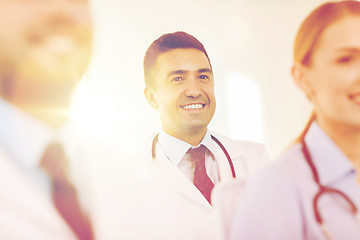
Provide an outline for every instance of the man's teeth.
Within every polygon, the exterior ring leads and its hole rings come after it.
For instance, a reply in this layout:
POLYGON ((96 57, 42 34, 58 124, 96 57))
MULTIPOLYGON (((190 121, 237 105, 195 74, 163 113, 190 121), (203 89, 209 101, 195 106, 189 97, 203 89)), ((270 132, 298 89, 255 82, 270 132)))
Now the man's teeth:
POLYGON ((190 105, 186 105, 182 108, 187 109, 198 109, 203 108, 203 104, 192 104, 190 105))

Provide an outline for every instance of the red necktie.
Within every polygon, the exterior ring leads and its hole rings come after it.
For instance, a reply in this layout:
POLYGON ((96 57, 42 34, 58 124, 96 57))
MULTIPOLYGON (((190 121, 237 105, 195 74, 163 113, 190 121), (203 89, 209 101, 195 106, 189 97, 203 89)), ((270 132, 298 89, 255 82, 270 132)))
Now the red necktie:
POLYGON ((67 168, 67 159, 61 145, 58 143, 54 143, 49 145, 44 154, 41 160, 40 165, 49 175, 51 177, 53 190, 52 191, 52 196, 55 207, 80 240, 92 240, 93 236, 91 224, 87 218, 83 214, 79 203, 77 198, 77 194, 75 189, 72 185, 65 173, 65 169, 67 168))
POLYGON ((190 155, 192 160, 195 161, 194 183, 194 184, 199 190, 211 205, 211 192, 214 186, 213 182, 212 182, 207 174, 205 164, 205 153, 206 147, 202 145, 200 147, 192 149, 189 149, 188 152, 190 155))

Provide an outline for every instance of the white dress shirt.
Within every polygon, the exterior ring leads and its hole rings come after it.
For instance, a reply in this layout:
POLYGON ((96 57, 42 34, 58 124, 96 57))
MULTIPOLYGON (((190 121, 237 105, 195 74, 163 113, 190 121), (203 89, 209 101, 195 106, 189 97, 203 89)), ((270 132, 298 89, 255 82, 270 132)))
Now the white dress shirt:
POLYGON ((211 138, 209 131, 207 131, 204 137, 198 146, 193 146, 190 144, 167 134, 163 131, 160 131, 158 141, 168 159, 180 169, 191 182, 194 182, 195 162, 191 159, 189 154, 186 154, 190 148, 196 148, 203 144, 206 148, 205 155, 205 161, 206 171, 209 177, 214 184, 218 183, 220 181, 218 165, 217 161, 214 156, 215 149, 214 142, 211 138))
POLYGON ((0 146, 23 171, 40 184, 49 189, 49 182, 44 171, 39 168, 39 162, 46 147, 55 136, 55 133, 47 126, 23 111, 0 98, 0 117, 1 121, 0 128, 0 146))
MULTIPOLYGON (((75 237, 70 229, 62 218, 57 212, 52 202, 51 189, 51 182, 46 172, 40 168, 39 163, 46 148, 52 141, 64 142, 68 130, 62 129, 60 134, 56 132, 42 122, 18 108, 0 98, 0 195, 0 239, 22 239, 26 238, 33 239, 72 239, 75 237)), ((69 156, 75 149, 70 149, 68 144, 62 144, 69 156)), ((73 162, 70 162, 70 167, 77 165, 73 162)), ((69 172, 70 177, 73 172, 69 172)))

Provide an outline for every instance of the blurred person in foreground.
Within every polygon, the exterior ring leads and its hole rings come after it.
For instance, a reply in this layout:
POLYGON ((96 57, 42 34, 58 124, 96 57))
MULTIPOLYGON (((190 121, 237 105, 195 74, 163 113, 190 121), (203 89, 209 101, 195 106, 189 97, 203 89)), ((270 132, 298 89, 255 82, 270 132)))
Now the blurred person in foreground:
MULTIPOLYGON (((158 110, 160 116, 162 127, 161 131, 152 138, 148 147, 144 151, 145 159, 154 164, 159 173, 159 177, 168 184, 168 191, 172 191, 174 198, 163 204, 174 206, 169 212, 177 212, 177 218, 167 220, 182 231, 172 234, 172 239, 217 239, 214 210, 212 204, 212 190, 217 184, 235 179, 245 179, 268 159, 267 153, 263 144, 244 141, 234 141, 224 136, 214 133, 207 128, 214 114, 216 106, 213 70, 207 53, 203 45, 193 36, 184 32, 175 32, 163 35, 152 43, 147 50, 144 59, 144 70, 146 87, 144 93, 151 107, 158 110)), ((168 217, 159 215, 159 219, 168 217)))
POLYGON ((81 162, 80 149, 72 145, 71 141, 66 141, 67 129, 65 125, 67 118, 72 93, 87 67, 90 58, 92 41, 92 24, 87 0, 51 0, 43 1, 21 0, 0 0, 0 7, 0 167, 0 239, 81 239, 92 240, 94 235, 92 224, 84 202, 89 199, 86 183, 86 177, 80 174, 85 168, 81 162))
POLYGON ((231 239, 274 239, 278 240, 287 239, 337 239, 341 240, 360 239, 360 220, 359 216, 360 200, 360 1, 335 1, 325 3, 317 8, 304 20, 297 33, 294 48, 294 63, 292 69, 292 74, 296 84, 302 90, 314 107, 314 113, 300 137, 276 162, 259 172, 249 181, 235 217, 231 239))

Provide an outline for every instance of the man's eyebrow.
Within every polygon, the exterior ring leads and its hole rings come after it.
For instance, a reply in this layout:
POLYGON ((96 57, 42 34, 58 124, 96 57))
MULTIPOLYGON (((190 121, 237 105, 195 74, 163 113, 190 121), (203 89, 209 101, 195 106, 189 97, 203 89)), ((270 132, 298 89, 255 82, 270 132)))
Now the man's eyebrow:
POLYGON ((167 74, 167 76, 175 75, 179 75, 184 74, 189 71, 181 70, 174 70, 176 71, 172 71, 167 74))
MULTIPOLYGON (((174 70, 176 71, 172 71, 167 74, 168 77, 174 75, 179 75, 188 73, 190 71, 184 70, 174 70)), ((204 68, 197 70, 197 73, 212 73, 212 70, 208 68, 204 68)))
POLYGON ((200 69, 196 72, 201 73, 212 73, 212 70, 208 68, 202 68, 204 69, 200 69))
POLYGON ((336 52, 353 53, 356 53, 360 52, 360 50, 358 48, 352 47, 343 47, 345 48, 340 48, 336 49, 336 52))

